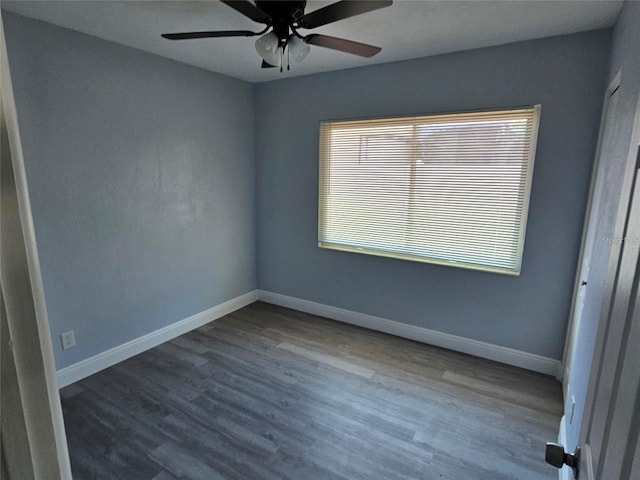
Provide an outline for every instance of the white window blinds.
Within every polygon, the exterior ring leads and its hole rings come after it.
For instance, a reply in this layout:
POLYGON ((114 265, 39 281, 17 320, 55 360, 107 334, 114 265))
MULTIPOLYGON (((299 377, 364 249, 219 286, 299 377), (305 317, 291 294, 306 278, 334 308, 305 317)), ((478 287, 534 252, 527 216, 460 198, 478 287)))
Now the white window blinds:
POLYGON ((524 242, 528 204, 535 153, 540 107, 511 110, 341 122, 322 122, 320 129, 319 247, 335 249, 519 275, 524 242))

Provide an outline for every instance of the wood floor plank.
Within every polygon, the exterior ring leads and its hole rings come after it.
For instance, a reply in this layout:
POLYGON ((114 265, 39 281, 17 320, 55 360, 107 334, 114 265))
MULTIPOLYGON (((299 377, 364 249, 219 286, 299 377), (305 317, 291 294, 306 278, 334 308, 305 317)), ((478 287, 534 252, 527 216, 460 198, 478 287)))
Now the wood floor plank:
POLYGON ((374 375, 375 371, 367 368, 361 367, 350 362, 342 360, 338 357, 315 351, 294 345, 287 342, 282 342, 276 347, 307 358, 344 371, 367 378, 371 378, 374 375))
POLYGON ((556 480, 557 471, 544 463, 544 441, 555 440, 562 410, 561 385, 552 378, 505 365, 271 305, 258 302, 63 389, 61 393, 74 479, 165 480, 187 479, 228 480, 556 480))
POLYGON ((180 478, 188 478, 194 480, 226 480, 226 478, 188 451, 176 444, 166 442, 149 453, 149 457, 165 468, 174 475, 180 478))

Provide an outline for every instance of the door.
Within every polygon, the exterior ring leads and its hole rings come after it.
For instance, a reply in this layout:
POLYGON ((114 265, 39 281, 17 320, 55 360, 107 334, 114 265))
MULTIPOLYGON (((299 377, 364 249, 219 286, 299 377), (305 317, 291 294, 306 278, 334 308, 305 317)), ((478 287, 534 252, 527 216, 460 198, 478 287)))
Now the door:
POLYGON ((580 329, 586 295, 595 295, 602 294, 596 289, 588 289, 588 282, 595 245, 598 240, 598 224, 597 217, 601 213, 599 208, 602 200, 604 185, 608 177, 600 165, 603 155, 608 155, 611 151, 612 131, 615 127, 615 120, 619 112, 619 90, 621 73, 619 73, 609 86, 605 95, 601 124, 590 189, 581 247, 580 260, 574 288, 573 303, 564 355, 563 370, 563 388, 565 400, 565 412, 572 412, 570 393, 568 389, 569 375, 576 352, 577 344, 577 336, 580 329))
MULTIPOLYGON (((639 291, 640 275, 640 100, 637 106, 631 144, 622 135, 615 135, 623 126, 614 108, 620 100, 612 94, 607 110, 604 114, 600 150, 611 158, 598 169, 598 175, 611 177, 615 181, 605 181, 604 185, 618 185, 615 192, 601 188, 599 195, 595 185, 593 196, 603 196, 597 211, 589 214, 589 222, 601 227, 591 241, 607 241, 608 248, 591 249, 589 284, 584 301, 585 309, 589 306, 589 314, 579 320, 589 323, 591 343, 582 341, 581 347, 572 346, 572 351, 580 356, 582 361, 571 363, 571 386, 580 382, 583 393, 584 407, 576 420, 574 436, 569 442, 571 448, 577 444, 576 455, 566 454, 561 446, 547 445, 547 461, 560 468, 563 463, 577 468, 578 480, 635 480, 640 478, 640 307, 639 291)), ((564 467, 560 477, 567 479, 572 470, 564 467)), ((581 301, 576 291, 576 303, 581 301)))
POLYGON ((547 461, 559 467, 564 463, 576 468, 579 480, 634 480, 640 477, 640 280, 640 102, 636 122, 626 175, 615 223, 613 242, 608 268, 600 319, 589 377, 586 400, 581 422, 578 448, 574 454, 565 454, 560 446, 547 445, 547 461))
POLYGON ((0 182, 1 186, 0 217, 0 335, 1 342, 0 389, 1 416, 0 421, 0 473, 11 480, 28 480, 33 479, 62 480, 71 479, 71 474, 60 401, 56 383, 53 354, 41 278, 16 114, 1 16, 0 17, 0 182))
POLYGON ((621 211, 622 237, 613 239, 620 244, 619 255, 614 255, 610 264, 610 274, 607 286, 610 302, 604 305, 602 319, 597 341, 586 405, 581 427, 580 442, 582 451, 580 462, 581 480, 625 480, 639 477, 631 476, 633 468, 637 469, 640 458, 636 457, 640 427, 640 298, 638 288, 640 280, 640 180, 638 176, 640 165, 640 147, 636 146, 635 151, 636 161, 632 179, 630 200, 621 211))

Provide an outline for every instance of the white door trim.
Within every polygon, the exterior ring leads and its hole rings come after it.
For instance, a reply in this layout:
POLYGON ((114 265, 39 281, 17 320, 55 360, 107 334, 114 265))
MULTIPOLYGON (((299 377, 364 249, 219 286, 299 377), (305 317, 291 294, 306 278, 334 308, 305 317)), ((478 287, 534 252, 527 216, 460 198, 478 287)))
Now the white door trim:
POLYGON ((569 315, 563 355, 562 359, 561 378, 563 385, 563 391, 565 400, 568 394, 568 382, 571 365, 571 353, 576 339, 574 330, 576 326, 575 319, 578 298, 581 296, 582 282, 585 278, 584 261, 588 251, 592 249, 592 245, 588 244, 591 214, 598 209, 596 203, 600 200, 600 196, 596 196, 596 184, 598 168, 600 161, 606 114, 610 98, 620 89, 622 70, 619 70, 609 85, 604 95, 600 123, 600 128, 590 183, 588 198, 584 217, 584 221, 579 254, 579 262, 576 269, 572 299, 569 315))
POLYGON ((637 286, 640 276, 638 261, 640 257, 640 225, 639 220, 640 194, 640 103, 639 97, 636 107, 627 155, 625 172, 613 236, 621 241, 613 243, 610 255, 606 285, 584 412, 581 421, 580 444, 585 453, 582 458, 581 469, 599 479, 618 479, 625 469, 631 470, 636 460, 627 447, 638 442, 639 431, 630 427, 631 419, 640 400, 640 380, 637 375, 637 363, 640 357, 637 345, 640 334, 640 317, 637 286))
POLYGON ((67 480, 72 479, 60 399, 56 385, 54 359, 27 184, 16 109, 11 79, 2 18, 0 12, 0 98, 1 134, 4 138, 1 157, 2 179, 2 266, 0 278, 4 308, 2 314, 9 339, 4 339, 5 346, 10 345, 4 356, 9 354, 11 367, 15 374, 8 379, 3 376, 3 381, 15 400, 10 405, 19 412, 3 412, 3 419, 13 414, 24 414, 22 425, 14 424, 28 440, 28 448, 21 449, 12 443, 3 443, 2 447, 6 457, 8 474, 12 475, 13 461, 31 468, 36 479, 67 480))

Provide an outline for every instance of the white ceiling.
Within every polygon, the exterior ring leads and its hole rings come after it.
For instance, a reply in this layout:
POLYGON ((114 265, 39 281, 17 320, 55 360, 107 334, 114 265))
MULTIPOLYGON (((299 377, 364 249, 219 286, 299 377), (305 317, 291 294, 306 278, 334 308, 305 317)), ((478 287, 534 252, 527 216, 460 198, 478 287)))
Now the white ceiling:
MULTIPOLYGON (((243 29, 260 30, 261 26, 218 1, 157 1, 2 1, 2 7, 8 10, 102 38, 251 82, 260 82, 281 78, 401 60, 601 28, 613 25, 622 6, 622 1, 542 1, 538 0, 486 1, 457 1, 395 0, 393 6, 317 28, 314 32, 350 39, 383 47, 381 53, 368 59, 315 46, 303 63, 292 64, 290 72, 259 68, 260 59, 254 48, 255 38, 243 37, 172 41, 161 38, 160 33, 226 29, 243 29)), ((307 5, 306 13, 334 2, 330 1, 310 0, 307 5)))

